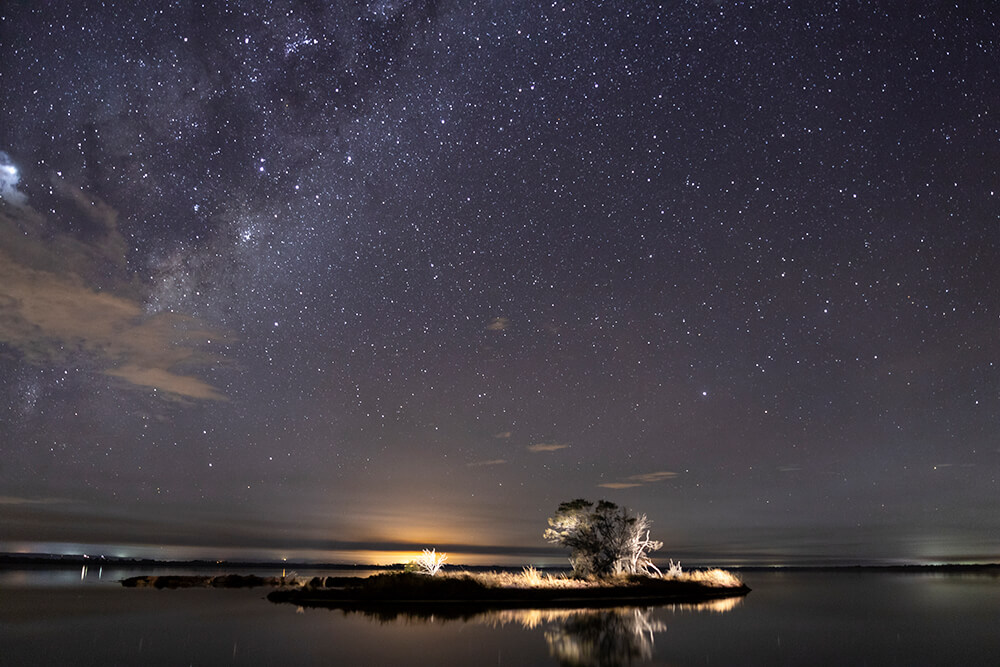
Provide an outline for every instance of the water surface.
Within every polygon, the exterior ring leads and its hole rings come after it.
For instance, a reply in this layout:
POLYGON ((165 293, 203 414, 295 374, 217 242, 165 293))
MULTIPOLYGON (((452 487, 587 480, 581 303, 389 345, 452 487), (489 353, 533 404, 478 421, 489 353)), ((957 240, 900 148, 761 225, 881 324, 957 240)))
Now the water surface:
POLYGON ((273 604, 264 599, 267 590, 187 589, 176 590, 122 589, 114 580, 136 572, 95 572, 0 571, 0 665, 72 664, 217 665, 329 664, 372 665, 703 665, 995 665, 1000 651, 1000 577, 983 574, 922 574, 883 572, 747 572, 742 576, 753 590, 747 597, 707 604, 579 610, 538 610, 504 611, 453 618, 440 615, 365 614, 273 604))

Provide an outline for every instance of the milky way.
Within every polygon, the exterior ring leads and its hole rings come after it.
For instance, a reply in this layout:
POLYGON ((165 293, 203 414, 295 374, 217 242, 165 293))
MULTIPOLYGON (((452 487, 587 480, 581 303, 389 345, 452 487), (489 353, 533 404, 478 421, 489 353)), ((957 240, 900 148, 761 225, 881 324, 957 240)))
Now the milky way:
POLYGON ((546 518, 563 499, 606 498, 649 514, 669 556, 720 562, 980 561, 1000 558, 1000 96, 997 11, 977 2, 885 7, 853 2, 377 2, 287 2, 6 3, 0 11, 0 378, 0 550, 87 550, 163 556, 243 554, 338 559, 435 547, 487 561, 562 562, 541 540, 546 518))

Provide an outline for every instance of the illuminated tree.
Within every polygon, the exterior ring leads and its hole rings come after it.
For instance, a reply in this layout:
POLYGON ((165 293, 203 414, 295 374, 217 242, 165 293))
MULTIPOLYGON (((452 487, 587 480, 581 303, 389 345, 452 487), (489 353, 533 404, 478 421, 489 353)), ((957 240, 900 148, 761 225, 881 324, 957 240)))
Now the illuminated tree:
POLYGON ((422 555, 417 558, 414 563, 418 571, 433 577, 440 570, 447 558, 447 553, 436 554, 436 549, 424 549, 422 555))
POLYGON ((548 519, 549 527, 543 535, 548 542, 571 548, 570 561, 576 576, 603 576, 619 574, 648 574, 652 571, 659 572, 647 554, 662 547, 662 542, 649 539, 650 520, 644 514, 634 515, 613 503, 602 500, 595 504, 582 498, 560 504, 555 515, 548 519))

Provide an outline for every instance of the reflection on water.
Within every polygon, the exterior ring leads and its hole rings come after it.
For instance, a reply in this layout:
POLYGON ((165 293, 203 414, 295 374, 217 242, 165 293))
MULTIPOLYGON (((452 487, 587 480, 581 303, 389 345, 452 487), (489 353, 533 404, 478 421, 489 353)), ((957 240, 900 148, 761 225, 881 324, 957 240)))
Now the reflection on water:
MULTIPOLYGON (((509 609, 484 612, 469 620, 482 622, 495 627, 515 623, 527 629, 534 629, 548 624, 561 622, 576 615, 589 614, 607 611, 607 609, 553 609, 509 609)), ((734 609, 743 603, 744 597, 731 597, 696 603, 658 605, 654 608, 671 612, 687 611, 696 612, 723 613, 734 609)), ((614 611, 643 609, 650 610, 655 607, 617 607, 610 610, 614 611)))
POLYGON ((651 660, 653 656, 654 633, 665 631, 666 625, 652 618, 652 609, 620 608, 605 610, 595 610, 571 615, 544 632, 550 655, 558 660, 561 665, 585 666, 598 665, 624 665, 651 660))
MULTIPOLYGON (((608 609, 551 609, 499 610, 481 614, 481 621, 493 625, 516 623, 527 629, 544 628, 544 636, 551 656, 562 665, 574 666, 625 665, 648 661, 653 658, 654 634, 667 630, 666 624, 654 617, 654 607, 617 607, 608 609)), ((658 608, 673 611, 693 611, 722 613, 733 609, 743 602, 742 596, 694 604, 665 605, 658 608)))
MULTIPOLYGON (((445 609, 359 610, 345 612, 359 614, 382 623, 433 623, 455 621, 498 628, 513 625, 529 630, 542 630, 549 654, 561 665, 581 667, 626 665, 650 661, 654 654, 655 634, 667 630, 667 625, 656 617, 657 612, 692 612, 725 613, 743 604, 744 597, 738 596, 697 603, 674 604, 646 607, 513 609, 502 609, 468 613, 462 613, 445 609)), ((299 607, 296 613, 304 613, 306 609, 299 607)))
POLYGON ((11 568, 0 568, 0 587, 53 586, 60 586, 80 584, 91 584, 116 583, 115 571, 105 569, 103 565, 98 564, 91 566, 53 568, 33 567, 11 568))

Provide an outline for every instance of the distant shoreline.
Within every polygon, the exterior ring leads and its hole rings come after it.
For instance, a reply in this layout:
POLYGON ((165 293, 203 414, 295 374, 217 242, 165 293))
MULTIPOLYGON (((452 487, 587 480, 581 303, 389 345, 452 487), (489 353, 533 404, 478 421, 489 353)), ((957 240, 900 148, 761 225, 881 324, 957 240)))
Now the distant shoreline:
MULTIPOLYGON (((326 569, 349 570, 383 570, 402 569, 406 564, 375 565, 348 563, 329 563, 235 560, 206 560, 202 559, 180 560, 164 560, 141 558, 129 558, 75 555, 25 554, 0 554, 0 567, 7 565, 56 567, 107 566, 130 568, 239 569, 304 569, 313 570, 326 569)), ((496 567, 468 566, 464 569, 497 569, 496 567)))
MULTIPOLYGON (((7 554, 0 554, 0 567, 66 567, 101 566, 137 569, 157 568, 202 569, 274 570, 278 569, 311 571, 324 570, 390 571, 403 569, 406 563, 384 564, 331 563, 237 560, 162 560, 142 558, 127 558, 96 556, 45 554, 7 554)), ((915 572, 986 572, 1000 569, 1000 562, 976 564, 946 563, 942 564, 855 564, 833 565, 759 565, 725 566, 729 570, 747 572, 813 571, 818 572, 878 571, 915 572)), ((443 566, 447 571, 520 571, 523 566, 477 565, 452 564, 443 566)), ((568 570, 569 566, 535 566, 538 570, 558 572, 568 570)), ((700 569, 711 566, 696 564, 685 569, 700 569)))

